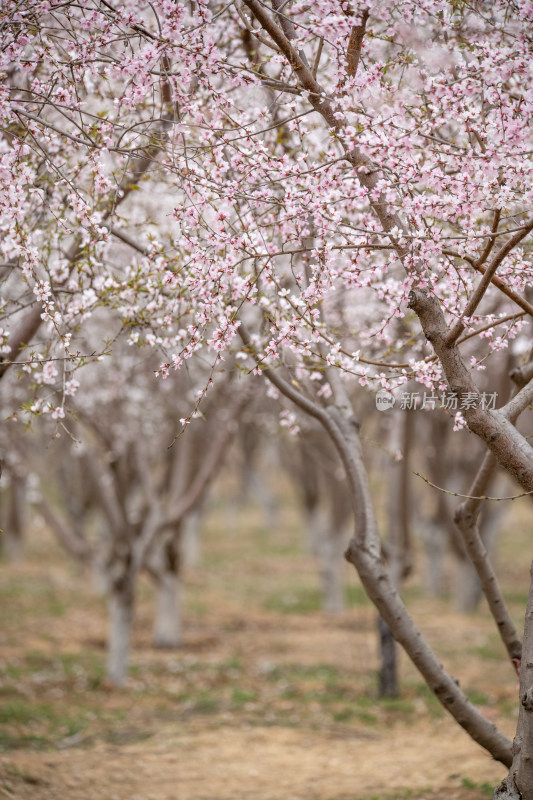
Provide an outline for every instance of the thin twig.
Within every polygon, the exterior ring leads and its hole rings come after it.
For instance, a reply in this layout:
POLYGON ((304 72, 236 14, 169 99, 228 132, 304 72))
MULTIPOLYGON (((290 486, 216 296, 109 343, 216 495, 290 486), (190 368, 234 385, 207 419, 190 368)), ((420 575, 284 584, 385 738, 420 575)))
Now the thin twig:
POLYGON ((529 495, 533 494, 533 491, 527 492, 512 496, 502 497, 494 497, 486 495, 474 496, 451 491, 432 483, 429 479, 420 473, 415 471, 413 474, 420 478, 431 487, 451 496, 463 498, 470 500, 482 500, 499 501, 514 500, 529 495))

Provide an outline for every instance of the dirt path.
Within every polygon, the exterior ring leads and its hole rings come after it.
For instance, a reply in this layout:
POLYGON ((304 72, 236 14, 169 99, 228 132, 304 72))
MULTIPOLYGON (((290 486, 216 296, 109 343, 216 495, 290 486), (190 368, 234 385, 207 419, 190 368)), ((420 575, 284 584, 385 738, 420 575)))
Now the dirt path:
POLYGON ((211 728, 167 727, 147 742, 122 746, 98 744, 90 749, 76 749, 38 753, 20 753, 3 756, 0 761, 4 773, 3 796, 23 800, 225 800, 306 800, 410 797, 435 798, 474 800, 484 795, 464 785, 495 783, 503 776, 503 768, 496 764, 449 721, 442 719, 430 725, 398 726, 393 730, 371 733, 342 726, 324 733, 275 727, 244 727, 232 730, 216 724, 211 728))

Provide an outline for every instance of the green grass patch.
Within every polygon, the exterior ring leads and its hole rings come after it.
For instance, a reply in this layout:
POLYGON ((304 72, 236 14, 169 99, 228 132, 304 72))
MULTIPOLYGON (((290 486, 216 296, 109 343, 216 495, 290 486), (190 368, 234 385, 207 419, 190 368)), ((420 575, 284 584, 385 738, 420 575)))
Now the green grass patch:
POLYGON ((333 720, 338 723, 349 722, 354 719, 355 714, 355 710, 351 707, 348 706, 335 711, 332 715, 333 720))
POLYGON ((473 648, 473 654, 484 660, 495 661, 501 661, 505 659, 505 654, 500 637, 495 637, 494 639, 489 641, 482 645, 473 648))
POLYGON ((353 800, 408 800, 408 798, 421 797, 421 793, 430 792, 430 789, 415 790, 409 789, 405 789, 403 790, 396 790, 392 793, 388 792, 376 794, 355 797, 353 800))
POLYGON ((39 575, 30 577, 24 576, 19 576, 3 580, 0 589, 0 603, 3 608, 9 607, 12 611, 12 622, 20 627, 21 617, 63 617, 68 607, 68 598, 65 590, 55 585, 53 581, 45 575, 39 575))
POLYGON ((528 597, 528 590, 519 591, 521 590, 506 590, 504 594, 506 602, 512 604, 517 604, 525 609, 527 603, 528 597))
POLYGON ((333 666, 328 664, 314 664, 310 665, 290 664, 276 665, 272 666, 266 673, 266 679, 270 682, 275 682, 283 680, 289 681, 308 680, 312 679, 326 683, 336 682, 340 677, 340 670, 333 666))
POLYGON ((478 783, 467 778, 463 778, 461 782, 462 787, 466 789, 472 789, 470 790, 481 791, 484 797, 492 798, 494 794, 495 787, 488 783, 489 782, 478 783))
POLYGON ((297 590, 293 590, 267 597, 263 603, 264 610, 285 614, 302 614, 319 611, 322 606, 322 598, 319 590, 310 588, 301 588, 297 590))
MULTIPOLYGON (((320 589, 309 587, 301 587, 284 592, 267 596, 262 605, 265 610, 286 614, 304 614, 321 611, 323 607, 323 596, 320 589)), ((346 603, 348 607, 362 607, 370 603, 362 586, 356 583, 352 583, 347 586, 345 590, 346 603)))
POLYGON ((0 707, 0 723, 3 727, 0 736, 0 744, 3 749, 11 749, 29 746, 52 746, 61 740, 73 736, 81 731, 85 723, 85 714, 78 708, 76 714, 72 714, 70 707, 62 708, 60 704, 44 703, 38 703, 22 698, 18 698, 3 703, 0 707))
POLYGON ((24 725, 33 722, 38 722, 44 720, 48 721, 57 719, 57 715, 50 704, 46 703, 36 704, 27 700, 19 699, 14 699, 8 702, 4 702, 0 708, 0 724, 11 724, 15 725, 20 724, 24 725))
POLYGON ((89 650, 73 653, 61 653, 54 655, 37 650, 27 653, 15 662, 0 664, 0 678, 16 681, 22 681, 26 679, 34 679, 37 675, 41 684, 79 684, 80 688, 98 688, 105 677, 105 668, 104 657, 100 654, 89 650))
POLYGON ((466 693, 470 701, 475 705, 486 705, 490 704, 490 698, 485 694, 476 690, 466 690, 466 693))
POLYGON ((398 715, 404 715, 402 714, 411 715, 415 710, 415 706, 414 701, 408 698, 399 697, 397 698, 381 698, 378 700, 379 706, 387 711, 392 712, 398 715))
POLYGON ((194 697, 191 709, 194 713, 207 714, 211 714, 216 713, 219 709, 219 703, 212 693, 205 691, 200 692, 194 697))
POLYGON ((221 695, 212 691, 206 690, 199 690, 197 691, 189 691, 180 693, 174 697, 177 705, 176 711, 179 713, 208 714, 216 713, 219 710, 221 695))
POLYGON ((249 691, 237 688, 234 688, 231 695, 231 703, 232 709, 239 709, 249 703, 253 702, 257 699, 257 695, 254 691, 249 691))
POLYGON ((378 715, 373 713, 369 711, 359 709, 354 713, 356 713, 356 717, 359 722, 371 726, 375 726, 379 721, 378 715))
POLYGON ((363 587, 360 583, 350 583, 346 589, 346 599, 349 607, 357 607, 370 605, 370 601, 363 587))

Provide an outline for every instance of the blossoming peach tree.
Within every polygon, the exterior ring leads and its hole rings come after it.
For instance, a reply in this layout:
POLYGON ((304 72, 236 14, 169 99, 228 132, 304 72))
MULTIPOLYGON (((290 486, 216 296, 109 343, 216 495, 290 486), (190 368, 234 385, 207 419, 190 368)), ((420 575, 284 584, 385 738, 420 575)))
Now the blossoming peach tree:
MULTIPOLYGON (((234 348, 244 370, 262 374, 280 391, 324 426, 341 455, 353 497, 356 531, 348 552, 373 602, 443 704, 475 739, 511 769, 499 796, 533 798, 533 645, 529 605, 521 670, 520 717, 514 746, 473 707, 430 650, 404 608, 383 564, 349 393, 350 382, 392 393, 411 379, 433 395, 453 397, 451 426, 466 427, 486 444, 490 459, 504 468, 524 492, 533 492, 533 449, 513 424, 533 398, 530 366, 523 364, 515 397, 492 407, 481 401, 480 370, 492 381, 490 353, 524 342, 533 311, 527 292, 533 273, 531 261, 533 142, 530 120, 533 111, 531 1, 380 0, 307 2, 296 0, 208 2, 71 0, 13 0, 2 5, 1 180, 2 375, 31 377, 19 418, 45 413, 69 427, 69 398, 77 393, 79 365, 108 353, 117 334, 162 352, 161 379, 193 357, 209 362, 213 376, 226 351, 234 348)), ((491 602, 509 652, 516 659, 520 645, 509 620, 497 618, 498 595, 491 602)), ((482 470, 474 494, 484 494, 482 470)), ((475 510, 470 509, 470 530, 475 530, 475 510)))

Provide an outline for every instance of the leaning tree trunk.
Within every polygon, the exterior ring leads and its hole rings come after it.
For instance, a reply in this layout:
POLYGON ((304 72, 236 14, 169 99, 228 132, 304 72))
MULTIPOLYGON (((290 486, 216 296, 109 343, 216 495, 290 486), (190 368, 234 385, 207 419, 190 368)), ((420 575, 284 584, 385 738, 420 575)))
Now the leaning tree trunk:
MULTIPOLYGON (((454 594, 457 605, 457 610, 463 613, 468 613, 476 610, 483 595, 483 587, 472 556, 465 547, 463 556, 457 559, 455 578, 456 588, 454 594)), ((504 509, 504 503, 499 503, 486 514, 477 525, 475 517, 471 524, 478 526, 480 543, 487 553, 488 562, 491 563, 491 555, 498 529, 501 525, 504 509)), ((465 537, 465 546, 467 545, 469 536, 473 533, 467 529, 470 521, 459 519, 458 527, 465 537)))

